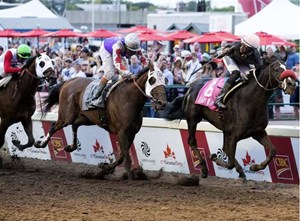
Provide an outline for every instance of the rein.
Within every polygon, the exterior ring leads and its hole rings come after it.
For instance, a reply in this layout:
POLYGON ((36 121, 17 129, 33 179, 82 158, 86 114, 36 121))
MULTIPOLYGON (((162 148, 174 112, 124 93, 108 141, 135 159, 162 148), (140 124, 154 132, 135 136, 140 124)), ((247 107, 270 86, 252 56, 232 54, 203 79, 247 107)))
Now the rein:
POLYGON ((140 87, 135 80, 134 78, 133 80, 134 84, 138 89, 146 98, 152 99, 154 98, 152 98, 145 93, 140 87))
MULTIPOLYGON (((269 72, 268 76, 269 74, 268 84, 269 82, 272 87, 272 85, 271 81, 272 75, 279 84, 278 86, 271 88, 272 89, 267 88, 260 83, 257 78, 256 73, 256 68, 255 70, 254 68, 252 72, 255 79, 258 85, 262 88, 267 91, 271 91, 280 87, 280 85, 281 81, 275 76, 271 74, 271 71, 269 67, 269 72)), ((275 61, 271 64, 269 65, 271 65, 279 61, 275 61)))

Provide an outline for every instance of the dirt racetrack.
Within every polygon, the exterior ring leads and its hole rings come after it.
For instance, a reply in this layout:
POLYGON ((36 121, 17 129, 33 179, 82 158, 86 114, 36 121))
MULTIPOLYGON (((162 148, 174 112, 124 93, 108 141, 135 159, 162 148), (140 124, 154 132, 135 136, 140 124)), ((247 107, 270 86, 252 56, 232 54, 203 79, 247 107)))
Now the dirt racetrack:
POLYGON ((80 164, 69 164, 62 162, 47 161, 28 159, 23 159, 16 163, 8 162, 9 169, 0 169, 0 221, 42 220, 67 221, 71 220, 94 221, 102 220, 109 221, 124 221, 128 220, 137 221, 161 221, 177 220, 190 221, 206 220, 223 221, 242 221, 247 220, 260 221, 274 220, 294 221, 299 220, 299 185, 288 185, 249 181, 245 184, 238 180, 226 179, 211 177, 201 181, 199 186, 188 187, 176 185, 178 178, 176 174, 165 173, 158 179, 151 179, 147 181, 129 181, 120 179, 123 169, 119 168, 110 180, 88 179, 79 176, 84 172, 97 170, 95 166, 80 164))

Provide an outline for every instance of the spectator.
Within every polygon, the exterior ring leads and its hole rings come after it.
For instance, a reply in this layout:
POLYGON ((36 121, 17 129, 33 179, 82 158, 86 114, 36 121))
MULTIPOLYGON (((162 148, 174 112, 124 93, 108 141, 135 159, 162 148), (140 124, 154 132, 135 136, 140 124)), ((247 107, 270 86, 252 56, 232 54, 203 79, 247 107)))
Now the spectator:
POLYGON ((287 56, 286 65, 287 69, 291 69, 298 64, 299 64, 299 55, 300 54, 296 53, 296 48, 295 46, 291 46, 287 56))
POLYGON ((199 62, 198 57, 196 52, 191 52, 192 60, 188 61, 185 65, 187 69, 187 71, 185 79, 185 83, 189 85, 192 82, 196 79, 197 73, 198 71, 199 73, 200 69, 202 66, 199 62))
POLYGON ((82 70, 81 65, 78 60, 73 63, 74 65, 74 71, 71 76, 71 78, 82 77, 86 77, 86 74, 81 70, 81 68, 82 70))
POLYGON ((174 66, 172 71, 174 78, 174 83, 176 84, 180 84, 184 85, 185 84, 184 80, 185 74, 182 68, 183 59, 180 57, 176 57, 174 60, 174 66))
POLYGON ((299 63, 295 65, 292 69, 297 75, 298 79, 298 84, 297 86, 294 94, 290 96, 290 104, 291 102, 290 106, 293 106, 293 110, 295 118, 295 119, 299 120, 299 105, 300 107, 299 100, 299 78, 300 74, 299 63))
POLYGON ((197 42, 194 43, 194 44, 190 46, 191 53, 192 52, 196 52, 197 54, 197 56, 200 63, 202 60, 202 56, 200 44, 197 42))
POLYGON ((282 62, 285 63, 287 58, 287 52, 284 46, 280 46, 280 48, 275 52, 275 56, 282 62))
POLYGON ((81 68, 81 70, 84 74, 85 72, 86 77, 93 77, 93 75, 91 73, 90 68, 90 64, 88 60, 83 60, 80 62, 81 68))
POLYGON ((62 70, 61 74, 58 79, 59 82, 63 82, 69 80, 74 71, 74 68, 72 66, 72 59, 68 58, 66 58, 64 62, 64 68, 62 70))
POLYGON ((132 55, 130 58, 130 61, 129 70, 133 75, 137 75, 142 69, 142 65, 141 67, 140 62, 137 56, 136 55, 132 55))

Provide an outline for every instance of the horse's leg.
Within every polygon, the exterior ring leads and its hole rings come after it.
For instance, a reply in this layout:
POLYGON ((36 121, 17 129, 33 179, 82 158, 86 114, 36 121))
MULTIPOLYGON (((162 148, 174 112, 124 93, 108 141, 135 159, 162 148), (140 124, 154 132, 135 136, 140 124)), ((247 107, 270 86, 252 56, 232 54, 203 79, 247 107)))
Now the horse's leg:
POLYGON ((239 178, 240 178, 244 181, 246 181, 246 176, 243 169, 236 159, 235 160, 235 168, 237 173, 239 173, 239 178))
POLYGON ((206 164, 206 162, 202 155, 197 147, 197 141, 195 136, 196 130, 197 125, 199 121, 198 122, 194 120, 188 120, 188 131, 189 133, 188 142, 190 146, 194 152, 197 156, 199 160, 199 162, 201 169, 201 177, 203 178, 207 178, 208 170, 206 164))
MULTIPOLYGON (((0 122, 0 148, 4 145, 5 141, 5 135, 8 128, 11 124, 12 123, 10 123, 4 118, 2 118, 0 122)), ((0 168, 3 168, 3 161, 0 155, 0 168)))
POLYGON ((63 149, 67 152, 71 152, 75 151, 78 147, 77 138, 77 133, 79 126, 84 125, 92 125, 88 119, 84 116, 83 115, 79 115, 79 116, 72 125, 73 141, 74 142, 70 145, 68 145, 63 149))
POLYGON ((21 122, 25 131, 26 135, 27 133, 28 140, 27 144, 21 145, 19 141, 18 140, 14 140, 12 141, 15 146, 21 151, 29 147, 33 146, 35 140, 33 135, 32 122, 31 117, 24 119, 21 122))
POLYGON ((65 126, 61 120, 57 120, 56 122, 53 122, 49 132, 48 132, 47 136, 46 136, 40 141, 36 141, 34 144, 35 147, 38 148, 45 148, 53 134, 57 131, 61 129, 65 126))
POLYGON ((250 166, 250 170, 253 171, 257 171, 265 169, 266 167, 271 161, 276 154, 276 150, 274 146, 268 136, 267 132, 264 129, 259 135, 258 133, 252 137, 256 140, 262 145, 269 150, 269 154, 266 159, 266 160, 259 164, 253 164, 250 166))
POLYGON ((118 159, 114 162, 110 164, 106 165, 107 164, 100 165, 100 168, 104 170, 106 173, 107 174, 112 173, 110 172, 114 170, 114 168, 118 166, 124 162, 124 166, 128 175, 128 179, 131 180, 134 178, 133 172, 131 170, 131 159, 129 153, 129 149, 134 139, 134 135, 125 135, 125 132, 121 131, 119 131, 117 135, 119 141, 119 145, 121 153, 120 154, 118 159))
POLYGON ((224 133, 223 136, 224 141, 223 148, 223 152, 220 157, 216 157, 218 156, 215 154, 212 155, 211 159, 217 163, 217 165, 224 167, 228 169, 232 169, 235 167, 236 163, 235 157, 236 147, 237 142, 235 138, 224 133))

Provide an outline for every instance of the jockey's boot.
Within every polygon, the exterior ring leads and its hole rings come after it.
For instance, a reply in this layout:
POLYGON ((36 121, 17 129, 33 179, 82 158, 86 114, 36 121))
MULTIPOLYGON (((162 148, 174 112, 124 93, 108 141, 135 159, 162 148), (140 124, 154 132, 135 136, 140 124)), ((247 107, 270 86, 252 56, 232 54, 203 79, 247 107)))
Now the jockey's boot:
POLYGON ((100 82, 99 87, 98 87, 94 97, 92 101, 91 102, 91 106, 103 108, 105 108, 105 104, 104 100, 102 95, 101 97, 101 94, 106 85, 107 81, 106 79, 102 78, 100 82))
POLYGON ((223 103, 223 99, 225 95, 230 89, 235 82, 239 77, 240 76, 240 72, 238 71, 233 71, 233 72, 226 82, 225 83, 225 84, 217 98, 215 102, 215 104, 218 108, 219 109, 225 109, 227 108, 225 104, 223 103))

